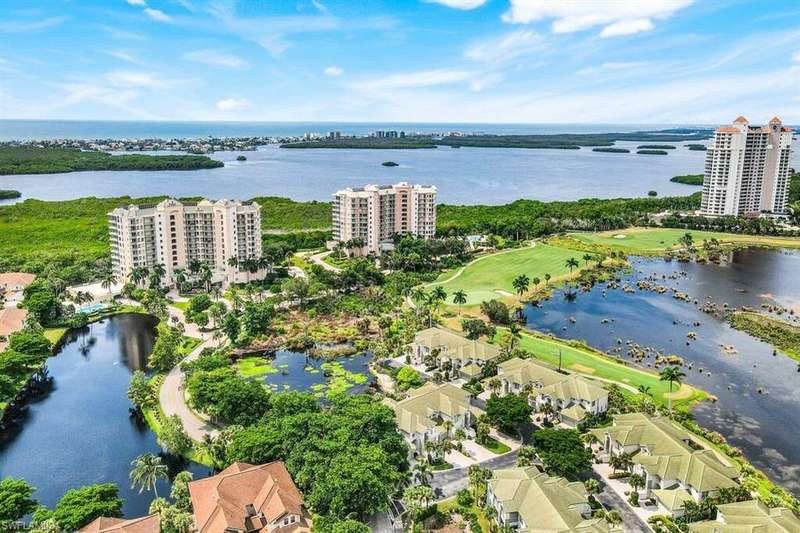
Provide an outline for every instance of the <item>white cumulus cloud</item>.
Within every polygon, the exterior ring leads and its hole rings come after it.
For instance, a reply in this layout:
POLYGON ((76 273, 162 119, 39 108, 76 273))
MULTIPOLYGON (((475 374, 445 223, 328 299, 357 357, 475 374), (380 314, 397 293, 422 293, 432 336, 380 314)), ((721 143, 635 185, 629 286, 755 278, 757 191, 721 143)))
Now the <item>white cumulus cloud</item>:
POLYGON ((249 101, 245 99, 241 98, 228 98, 216 102, 216 108, 221 111, 239 111, 244 109, 249 106, 249 101))
POLYGON ((162 11, 157 9, 150 8, 146 8, 142 11, 152 19, 161 22, 167 22, 171 21, 171 17, 162 11))
POLYGON ((127 3, 134 6, 145 6, 147 5, 145 0, 126 0, 127 3))
POLYGON ((167 89, 175 86, 176 82, 172 80, 163 79, 149 72, 119 70, 107 73, 105 77, 106 81, 114 87, 129 88, 167 89))
POLYGON ((488 0, 424 0, 425 2, 430 3, 436 3, 452 8, 464 10, 470 10, 478 8, 485 4, 488 0))
POLYGON ((182 54, 182 59, 211 65, 232 68, 244 68, 248 66, 248 63, 240 57, 214 49, 199 49, 182 54))
POLYGON ((510 23, 525 24, 542 20, 552 19, 551 30, 556 33, 568 33, 587 30, 598 26, 602 27, 601 36, 608 37, 632 34, 651 30, 654 26, 653 19, 666 19, 692 4, 695 0, 641 0, 636 2, 616 0, 511 0, 511 7, 503 16, 503 20, 510 23))
POLYGON ((326 76, 336 77, 341 76, 344 72, 344 71, 341 67, 335 66, 330 66, 326 68, 323 71, 326 76))
POLYGON ((800 51, 798 51, 794 53, 792 57, 792 60, 796 62, 800 62, 800 51))

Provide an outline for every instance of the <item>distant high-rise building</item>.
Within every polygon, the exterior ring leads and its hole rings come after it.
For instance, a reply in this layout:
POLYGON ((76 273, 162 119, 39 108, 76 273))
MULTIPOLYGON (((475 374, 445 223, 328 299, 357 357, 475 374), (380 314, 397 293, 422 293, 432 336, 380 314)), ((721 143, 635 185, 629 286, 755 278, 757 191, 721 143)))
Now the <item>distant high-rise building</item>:
POLYGON ((349 188, 338 191, 334 196, 333 215, 333 242, 342 243, 358 239, 364 242, 360 252, 377 254, 390 249, 393 236, 397 234, 407 234, 425 238, 434 237, 436 229, 436 200, 437 190, 435 186, 411 185, 405 181, 392 185, 368 185, 362 188, 349 188))
POLYGON ((163 265, 165 272, 164 281, 169 285, 175 284, 175 269, 188 269, 191 264, 206 263, 212 270, 212 281, 225 284, 246 282, 264 277, 264 269, 252 273, 241 264, 247 260, 260 259, 262 251, 261 209, 257 203, 222 200, 213 203, 207 200, 191 203, 168 199, 156 205, 132 205, 126 208, 117 208, 108 214, 112 264, 114 273, 124 282, 135 268, 140 267, 151 269, 157 264, 163 265), (236 264, 229 260, 236 257, 236 264))
POLYGON ((792 138, 792 130, 783 126, 777 117, 773 118, 767 126, 751 126, 745 117, 738 117, 731 126, 720 127, 715 132, 713 140, 707 149, 701 208, 701 214, 713 216, 731 215, 736 216, 750 216, 764 214, 786 215, 790 180, 790 170, 789 166, 792 138))

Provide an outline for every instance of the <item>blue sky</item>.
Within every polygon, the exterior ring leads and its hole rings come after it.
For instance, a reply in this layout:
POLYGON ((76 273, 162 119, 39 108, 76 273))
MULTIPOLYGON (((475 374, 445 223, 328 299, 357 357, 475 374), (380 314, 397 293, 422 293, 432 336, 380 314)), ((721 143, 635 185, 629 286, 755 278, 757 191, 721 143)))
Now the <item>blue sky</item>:
POLYGON ((800 123, 800 0, 241 0, 0 0, 0 118, 67 119, 481 122, 577 123, 723 123, 743 114, 756 123, 778 115, 787 122, 800 123))

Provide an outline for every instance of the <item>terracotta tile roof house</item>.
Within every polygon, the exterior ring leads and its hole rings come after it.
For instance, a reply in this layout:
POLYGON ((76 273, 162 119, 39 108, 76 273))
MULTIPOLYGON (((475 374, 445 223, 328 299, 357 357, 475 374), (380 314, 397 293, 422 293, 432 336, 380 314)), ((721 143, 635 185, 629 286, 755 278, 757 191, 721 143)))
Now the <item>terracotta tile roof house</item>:
POLYGON ((498 365, 498 377, 501 381, 501 394, 519 393, 529 386, 535 394, 534 402, 537 407, 549 402, 562 416, 562 421, 570 425, 577 425, 588 414, 601 414, 608 409, 608 394, 605 389, 578 375, 561 373, 537 360, 513 358, 498 365))
POLYGON ((283 462, 278 461, 258 466, 236 462, 215 476, 188 483, 194 513, 196 532, 201 533, 241 533, 272 532, 286 533, 295 532, 305 533, 310 531, 311 523, 310 517, 304 507, 303 497, 293 481, 283 462))
POLYGON ((412 361, 416 364, 422 364, 427 356, 438 349, 438 367, 447 361, 451 362, 454 370, 471 365, 483 366, 487 362, 499 356, 500 352, 499 347, 477 340, 471 340, 452 331, 442 328, 435 327, 419 331, 410 345, 412 361))
POLYGON ((770 508, 759 502, 751 500, 743 502, 726 504, 717 506, 717 516, 715 520, 699 522, 689 524, 689 530, 693 533, 793 533, 800 532, 800 518, 793 514, 791 510, 783 508, 770 508))
POLYGON ((588 494, 582 482, 569 482, 563 478, 551 477, 543 473, 535 466, 496 470, 487 487, 487 504, 496 509, 498 523, 515 528, 521 533, 565 533, 569 532, 592 533, 605 533, 612 531, 605 519, 591 518, 592 511, 588 501, 588 494))
POLYGON ((147 516, 131 519, 127 519, 103 517, 99 517, 80 530, 79 533, 160 533, 160 516, 156 514, 147 516))
POLYGON ((713 450, 707 448, 684 428, 670 420, 659 416, 651 417, 641 413, 616 415, 612 427, 591 430, 609 454, 629 453, 633 455, 633 471, 645 477, 644 498, 654 497, 663 509, 673 515, 680 515, 688 494, 696 503, 722 489, 738 486, 739 470, 713 450))
POLYGON ((0 275, 0 293, 7 292, 19 292, 32 283, 37 277, 33 274, 19 272, 2 272, 0 275))
POLYGON ((23 329, 28 312, 24 309, 10 308, 0 308, 0 353, 8 346, 8 337, 13 333, 22 329, 23 329))
POLYGON ((470 435, 478 416, 483 413, 481 409, 472 405, 469 393, 458 387, 448 383, 439 385, 429 382, 419 388, 411 391, 408 397, 398 402, 386 397, 383 402, 395 411, 398 428, 407 440, 419 451, 423 449, 426 442, 432 440, 437 440, 445 433, 442 424, 445 419, 453 423, 453 429, 463 429, 470 435))

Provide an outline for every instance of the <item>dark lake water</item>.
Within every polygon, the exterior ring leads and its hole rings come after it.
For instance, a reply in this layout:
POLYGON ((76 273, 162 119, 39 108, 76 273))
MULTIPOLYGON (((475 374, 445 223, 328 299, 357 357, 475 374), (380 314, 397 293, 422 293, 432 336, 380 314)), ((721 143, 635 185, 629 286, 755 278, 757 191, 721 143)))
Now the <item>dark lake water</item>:
POLYGON ((771 346, 731 327, 723 320, 703 312, 693 303, 672 298, 671 292, 663 294, 635 288, 636 281, 645 278, 657 279, 659 283, 688 294, 702 303, 709 297, 718 304, 727 303, 732 307, 741 306, 760 307, 763 302, 800 310, 800 252, 749 249, 732 253, 729 262, 723 265, 669 262, 659 259, 634 259, 633 272, 622 279, 636 291, 628 294, 621 289, 608 289, 604 297, 605 285, 594 287, 590 292, 579 292, 573 302, 559 292, 539 308, 529 306, 525 311, 528 326, 566 338, 581 339, 612 354, 618 346, 617 339, 624 341, 619 357, 627 358, 625 344, 629 341, 681 356, 693 365, 692 370, 686 369, 687 381, 718 397, 718 403, 704 403, 694 411, 699 423, 724 435, 732 445, 740 447, 751 462, 775 480, 796 493, 800 493, 800 448, 796 428, 800 427, 800 375, 797 362, 784 355, 774 356, 771 346), (725 354, 722 345, 734 346, 736 354, 725 354), (698 332, 697 340, 686 339, 689 331, 698 332))
MULTIPOLYGON (((131 406, 126 394, 132 371, 143 368, 151 351, 155 336, 155 319, 138 313, 112 317, 70 334, 57 356, 50 358, 46 364, 54 383, 50 391, 27 406, 16 428, 3 434, 0 446, 0 477, 11 476, 25 479, 38 488, 35 497, 40 503, 52 507, 68 489, 103 482, 115 482, 125 503, 123 510, 126 516, 140 516, 147 513, 153 493, 140 494, 130 488, 129 473, 131 460, 143 453, 160 453, 154 434, 129 414, 131 406)), ((208 476, 209 469, 201 465, 168 459, 174 474, 183 469, 189 470, 198 478, 208 476)), ((158 489, 160 495, 168 495, 169 485, 161 480, 158 489)))

